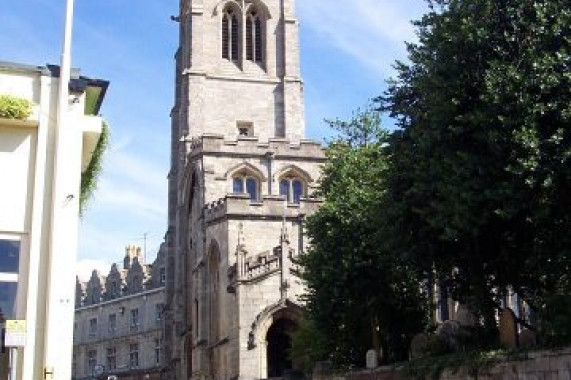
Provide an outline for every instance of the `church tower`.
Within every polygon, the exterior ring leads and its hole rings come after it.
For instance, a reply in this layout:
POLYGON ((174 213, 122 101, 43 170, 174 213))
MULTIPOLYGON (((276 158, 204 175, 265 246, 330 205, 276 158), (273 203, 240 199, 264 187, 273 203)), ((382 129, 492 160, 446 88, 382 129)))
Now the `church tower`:
POLYGON ((178 20, 180 27, 180 42, 176 57, 176 96, 172 114, 171 167, 169 178, 169 228, 166 236, 168 248, 167 304, 165 332, 165 352, 170 378, 226 380, 237 379, 258 379, 283 376, 287 370, 302 369, 288 355, 291 336, 303 318, 303 306, 298 299, 304 289, 296 274, 295 259, 307 246, 302 231, 305 217, 315 212, 321 202, 311 197, 317 185, 324 156, 320 145, 305 139, 303 89, 300 71, 298 27, 293 0, 181 0, 178 20))

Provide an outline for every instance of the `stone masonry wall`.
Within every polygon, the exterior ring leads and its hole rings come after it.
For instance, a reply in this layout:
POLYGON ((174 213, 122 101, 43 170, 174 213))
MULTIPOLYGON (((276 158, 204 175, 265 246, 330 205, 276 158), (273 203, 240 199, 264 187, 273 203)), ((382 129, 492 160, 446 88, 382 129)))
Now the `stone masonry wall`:
MULTIPOLYGON (((467 370, 460 369, 454 373, 450 371, 445 371, 439 378, 439 380, 466 380, 470 379, 487 380, 564 380, 571 379, 571 348, 557 351, 541 351, 521 355, 525 358, 500 363, 488 369, 483 369, 479 371, 477 377, 469 375, 467 370)), ((380 367, 373 370, 367 370, 347 372, 316 372, 313 376, 313 380, 404 380, 408 378, 400 371, 391 367, 380 367)))

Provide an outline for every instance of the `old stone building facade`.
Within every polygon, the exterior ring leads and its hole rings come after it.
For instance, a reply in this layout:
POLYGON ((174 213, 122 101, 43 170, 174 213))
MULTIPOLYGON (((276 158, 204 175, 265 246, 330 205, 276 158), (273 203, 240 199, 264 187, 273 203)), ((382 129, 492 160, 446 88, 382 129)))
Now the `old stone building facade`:
POLYGON ((75 379, 107 378, 112 375, 120 379, 160 379, 164 365, 164 345, 163 332, 165 301, 166 264, 164 249, 161 249, 152 265, 147 265, 140 247, 127 245, 122 270, 114 263, 106 277, 94 269, 90 279, 85 283, 77 281, 76 292, 76 305, 74 331, 74 345, 72 374, 75 379))
POLYGON ((172 114, 171 169, 169 176, 169 227, 166 238, 168 248, 167 307, 165 330, 165 351, 170 379, 255 379, 281 376, 288 370, 297 368, 287 356, 292 331, 296 329, 303 316, 299 295, 303 293, 303 286, 296 275, 295 258, 308 244, 302 233, 305 216, 315 213, 321 202, 311 196, 318 183, 324 156, 321 146, 305 139, 303 92, 299 60, 298 24, 293 0, 181 0, 178 20, 180 27, 180 45, 176 55, 176 99, 172 114))

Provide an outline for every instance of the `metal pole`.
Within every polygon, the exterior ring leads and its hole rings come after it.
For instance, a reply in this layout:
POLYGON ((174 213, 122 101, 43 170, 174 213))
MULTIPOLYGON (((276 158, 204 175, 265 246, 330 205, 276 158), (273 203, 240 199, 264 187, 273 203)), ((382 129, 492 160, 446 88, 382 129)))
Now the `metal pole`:
POLYGON ((11 347, 10 350, 10 370, 9 379, 12 380, 17 380, 17 365, 18 349, 15 347, 11 347))
POLYGON ((61 59, 60 72, 60 83, 58 91, 58 109, 57 118, 60 129, 63 120, 67 112, 69 91, 68 87, 70 79, 71 61, 71 48, 72 34, 73 12, 74 0, 66 0, 66 11, 64 31, 64 36, 61 59))
POLYGON ((71 75, 71 50, 74 0, 66 0, 64 31, 59 78, 56 121, 54 136, 52 192, 50 240, 49 245, 49 257, 46 276, 47 282, 46 315, 44 350, 44 372, 52 375, 47 380, 68 380, 71 376, 71 365, 73 334, 73 305, 74 295, 72 290, 75 277, 75 269, 77 242, 77 221, 79 206, 79 180, 81 149, 80 131, 70 121, 69 86, 71 75))

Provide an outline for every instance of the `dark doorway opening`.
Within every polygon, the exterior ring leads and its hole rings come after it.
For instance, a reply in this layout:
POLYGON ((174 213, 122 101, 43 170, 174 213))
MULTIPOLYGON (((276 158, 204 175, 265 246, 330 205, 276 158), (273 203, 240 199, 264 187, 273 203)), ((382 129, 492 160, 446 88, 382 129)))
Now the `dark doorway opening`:
POLYGON ((297 328, 297 326, 292 320, 281 318, 274 321, 274 322, 268 331, 266 339, 267 343, 267 358, 268 378, 277 377, 283 377, 286 372, 296 368, 290 357, 292 334, 297 328))

